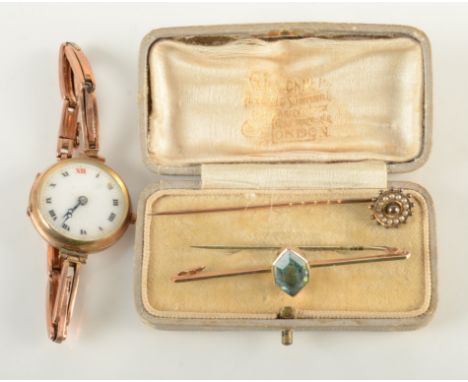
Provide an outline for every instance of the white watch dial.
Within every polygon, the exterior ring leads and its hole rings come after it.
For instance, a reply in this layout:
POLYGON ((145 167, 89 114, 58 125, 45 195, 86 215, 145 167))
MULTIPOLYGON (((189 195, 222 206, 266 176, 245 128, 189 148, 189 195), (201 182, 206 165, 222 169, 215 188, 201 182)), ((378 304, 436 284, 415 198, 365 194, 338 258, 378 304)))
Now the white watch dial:
POLYGON ((89 162, 71 161, 65 165, 59 166, 54 170, 43 180, 39 194, 39 209, 42 216, 49 226, 60 234, 70 239, 84 241, 94 241, 110 236, 118 230, 126 219, 128 211, 127 195, 116 178, 104 168, 89 162))

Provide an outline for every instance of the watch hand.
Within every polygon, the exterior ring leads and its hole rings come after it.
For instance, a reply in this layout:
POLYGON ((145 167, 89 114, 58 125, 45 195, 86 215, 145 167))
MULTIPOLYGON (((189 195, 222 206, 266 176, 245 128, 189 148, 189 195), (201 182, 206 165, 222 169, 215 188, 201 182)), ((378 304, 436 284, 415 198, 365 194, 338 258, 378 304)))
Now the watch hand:
POLYGON ((80 196, 76 205, 73 207, 67 210, 67 212, 62 216, 66 219, 64 219, 64 223, 73 216, 74 211, 79 207, 79 206, 87 204, 88 200, 86 196, 80 196))
POLYGON ((63 225, 64 224, 65 224, 70 217, 71 219, 71 215, 66 215, 68 214, 64 215, 63 225))
POLYGON ((66 213, 65 213, 63 217, 70 217, 74 214, 72 213, 82 204, 79 202, 72 208, 68 209, 66 213))

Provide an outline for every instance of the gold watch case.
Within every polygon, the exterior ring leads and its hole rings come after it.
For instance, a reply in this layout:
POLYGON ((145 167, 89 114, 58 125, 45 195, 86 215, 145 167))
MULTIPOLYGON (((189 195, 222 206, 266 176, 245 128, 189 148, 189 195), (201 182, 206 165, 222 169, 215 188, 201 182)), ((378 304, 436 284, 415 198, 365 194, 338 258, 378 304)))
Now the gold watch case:
POLYGON ((64 251, 80 254, 85 254, 102 251, 116 242, 124 233, 132 220, 132 215, 131 202, 128 190, 122 178, 112 169, 99 160, 82 157, 77 157, 59 161, 48 168, 45 172, 38 174, 34 182, 30 193, 28 210, 27 212, 39 233, 48 243, 54 247, 64 251), (125 217, 120 226, 116 231, 109 235, 99 239, 90 241, 85 241, 77 240, 67 237, 53 229, 41 214, 39 203, 39 196, 42 184, 48 175, 60 168, 70 165, 72 163, 86 163, 91 164, 100 168, 114 179, 121 189, 124 197, 124 209, 126 212, 125 217))

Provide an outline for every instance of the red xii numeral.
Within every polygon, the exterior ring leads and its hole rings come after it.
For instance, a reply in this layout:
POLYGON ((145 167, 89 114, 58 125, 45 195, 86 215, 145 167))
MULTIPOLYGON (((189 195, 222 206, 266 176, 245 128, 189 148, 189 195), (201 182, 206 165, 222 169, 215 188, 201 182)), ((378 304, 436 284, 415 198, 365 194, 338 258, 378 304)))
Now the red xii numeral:
POLYGON ((76 168, 76 172, 79 174, 86 174, 86 168, 76 168))

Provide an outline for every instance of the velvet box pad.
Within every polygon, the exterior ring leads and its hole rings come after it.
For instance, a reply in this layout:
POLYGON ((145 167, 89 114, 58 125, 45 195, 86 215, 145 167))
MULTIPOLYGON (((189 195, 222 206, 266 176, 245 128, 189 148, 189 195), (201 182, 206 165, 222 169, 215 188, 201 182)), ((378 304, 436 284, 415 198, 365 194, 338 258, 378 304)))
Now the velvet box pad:
MULTIPOLYGON (((416 327, 428 321, 436 303, 434 212, 430 196, 421 186, 389 179, 392 173, 417 169, 428 157, 431 133, 431 68, 429 43, 423 33, 411 27, 380 25, 303 23, 220 26, 162 29, 150 32, 142 41, 140 61, 140 123, 143 155, 147 166, 157 174, 170 175, 158 178, 141 193, 137 220, 135 290, 138 309, 146 322, 163 327, 261 327, 281 329, 327 327, 398 329, 416 327), (412 254, 408 260, 311 269, 309 283, 293 298, 276 286, 271 272, 176 283, 172 280, 177 273, 202 267, 212 271, 271 266, 281 249, 308 246, 364 246, 381 245, 406 249, 412 254), (370 219, 369 202, 381 189, 401 188, 414 202, 412 216, 398 228, 385 228, 370 219), (274 249, 231 251, 196 246, 270 246, 274 249), (325 203, 324 201, 363 199, 363 203, 325 203), (295 313, 292 317, 281 316, 286 306, 295 313)), ((300 252, 308 262, 364 255, 340 250, 300 252)))

